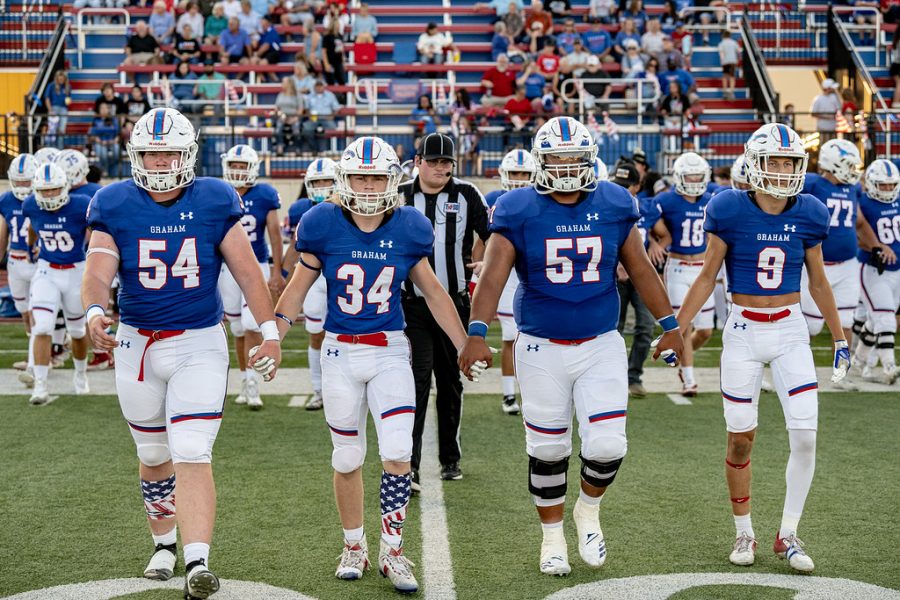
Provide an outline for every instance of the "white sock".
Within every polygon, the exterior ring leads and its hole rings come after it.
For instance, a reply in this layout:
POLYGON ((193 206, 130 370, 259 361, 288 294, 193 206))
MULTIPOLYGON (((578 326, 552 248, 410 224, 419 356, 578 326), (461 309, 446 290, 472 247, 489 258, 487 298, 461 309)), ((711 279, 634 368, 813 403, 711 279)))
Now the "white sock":
POLYGON ((183 551, 184 564, 187 565, 198 560, 204 560, 208 569, 209 566, 209 557, 210 545, 205 543, 197 543, 184 544, 183 551))
POLYGON ((27 361, 28 363, 28 367, 30 368, 34 366, 34 342, 36 336, 29 334, 28 357, 27 361))
POLYGON ((51 336, 52 338, 52 344, 59 345, 64 345, 65 341, 66 329, 64 328, 59 328, 54 330, 51 336))
POLYGON ((558 522, 549 524, 541 523, 543 534, 543 541, 546 543, 565 543, 565 539, 563 526, 563 522, 562 520, 558 522))
POLYGON ((797 527, 812 481, 815 469, 816 430, 789 430, 790 453, 785 473, 786 491, 782 522, 780 532, 782 538, 796 532, 797 527))
POLYGON ((740 537, 743 532, 755 539, 755 534, 752 527, 751 516, 749 513, 746 515, 733 515, 736 531, 736 537, 740 537))
POLYGON ((516 381, 515 376, 502 375, 502 392, 504 396, 511 396, 515 395, 516 391, 516 381))
POLYGON ((152 535, 153 540, 154 544, 171 545, 176 543, 177 539, 177 524, 168 532, 164 534, 158 535, 152 535))
POLYGON ((579 489, 579 500, 584 504, 590 506, 599 506, 603 497, 602 495, 597 497, 592 497, 586 494, 583 489, 579 489))
POLYGON ((322 388, 322 382, 321 353, 321 349, 315 349, 310 346, 308 349, 308 358, 312 388, 315 391, 321 392, 322 388))
POLYGON ((343 529, 344 537, 345 541, 349 544, 352 545, 361 541, 364 537, 364 527, 360 527, 353 529, 343 529))
POLYGON ((684 383, 691 384, 695 383, 694 378, 694 370, 693 366, 683 366, 682 369, 684 379, 684 383))
POLYGON ((49 370, 49 365, 34 365, 33 370, 35 379, 46 381, 48 376, 49 370))
POLYGON ((240 371, 241 376, 242 380, 248 381, 247 380, 251 379, 252 375, 251 374, 252 371, 249 369, 245 370, 240 371))
POLYGON ((87 359, 74 359, 73 357, 74 367, 76 372, 82 373, 86 371, 87 365, 87 359))

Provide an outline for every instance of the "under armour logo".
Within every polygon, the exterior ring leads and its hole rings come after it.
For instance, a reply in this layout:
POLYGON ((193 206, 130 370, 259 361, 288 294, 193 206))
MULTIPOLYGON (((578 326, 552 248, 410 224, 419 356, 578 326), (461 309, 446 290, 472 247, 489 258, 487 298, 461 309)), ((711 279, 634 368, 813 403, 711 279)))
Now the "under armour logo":
POLYGON ((131 344, 132 343, 128 340, 120 340, 119 343, 119 347, 128 348, 130 348, 131 344))
POLYGON ((595 220, 599 220, 599 213, 588 213, 587 216, 587 220, 590 221, 595 220))
POLYGON ((539 351, 539 344, 532 345, 528 344, 527 346, 526 344, 526 350, 530 352, 531 351, 539 351))
POLYGON ((326 356, 339 356, 339 351, 338 349, 334 349, 328 348, 330 349, 326 349, 326 356))
POLYGON ((784 231, 789 232, 796 232, 796 225, 785 224, 784 227, 784 231))
POLYGON ((191 211, 186 213, 181 211, 180 215, 180 219, 183 221, 184 220, 189 220, 193 219, 193 212, 191 211))
POLYGON ((745 323, 739 323, 735 322, 734 324, 733 322, 733 329, 737 330, 738 329, 746 330, 747 324, 745 323))
POLYGON ((391 240, 380 240, 379 244, 381 248, 392 248, 393 246, 393 241, 391 240))

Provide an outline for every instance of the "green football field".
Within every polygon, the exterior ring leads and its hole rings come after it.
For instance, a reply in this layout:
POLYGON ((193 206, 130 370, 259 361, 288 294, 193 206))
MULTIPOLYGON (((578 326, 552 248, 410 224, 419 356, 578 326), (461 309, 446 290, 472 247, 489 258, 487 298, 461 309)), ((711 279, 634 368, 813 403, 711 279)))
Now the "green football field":
MULTIPOLYGON (((602 506, 601 517, 610 557, 603 569, 591 570, 578 558, 571 517, 566 521, 573 573, 564 579, 539 575, 537 564, 540 529, 526 486, 526 461, 521 420, 501 414, 497 395, 467 395, 462 436, 464 480, 442 484, 450 556, 437 565, 424 563, 423 532, 433 531, 434 503, 424 524, 420 508, 433 498, 433 487, 411 503, 405 543, 427 598, 453 597, 429 592, 426 567, 445 571, 455 587, 457 598, 470 600, 543 598, 575 585, 659 574, 717 573, 719 577, 783 575, 778 590, 745 585, 702 586, 670 595, 674 598, 790 598, 795 585, 829 586, 834 580, 795 576, 769 549, 780 520, 787 444, 780 407, 772 394, 763 397, 757 446, 754 455, 753 518, 760 546, 754 567, 734 568, 726 561, 734 533, 723 473, 724 432, 719 395, 703 394, 689 406, 676 405, 662 394, 631 402, 628 419, 629 453, 602 506)), ((113 397, 62 397, 47 407, 30 407, 25 396, 4 396, 0 434, 0 597, 53 586, 139 576, 152 549, 143 514, 132 440, 113 397)), ((374 569, 359 582, 341 582, 333 577, 342 535, 332 497, 329 437, 321 414, 287 407, 288 397, 272 397, 258 414, 229 405, 215 449, 218 513, 211 563, 219 575, 230 580, 256 581, 322 599, 389 598, 395 594, 374 569)), ((799 531, 817 565, 815 576, 868 582, 900 593, 898 498, 900 494, 900 437, 895 433, 900 411, 897 394, 822 394, 817 473, 799 531)), ((366 468, 368 541, 378 548, 377 452, 372 427, 366 468)), ((162 589, 114 597, 157 600, 181 598, 177 589, 162 589)), ((570 497, 577 492, 578 460, 571 461, 570 497)), ((859 592, 840 599, 887 597, 859 592)), ((628 587, 642 598, 642 579, 628 587)), ((570 597, 621 597, 583 592, 570 597)), ((86 592, 66 598, 94 598, 86 592)))

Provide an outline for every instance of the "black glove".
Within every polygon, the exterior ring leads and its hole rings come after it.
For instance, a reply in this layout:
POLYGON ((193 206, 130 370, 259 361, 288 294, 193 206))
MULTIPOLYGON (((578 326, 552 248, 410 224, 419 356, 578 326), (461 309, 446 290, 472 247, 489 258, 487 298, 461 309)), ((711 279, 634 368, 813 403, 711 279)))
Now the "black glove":
POLYGON ((886 264, 883 253, 882 248, 878 247, 874 247, 870 253, 869 264, 877 269, 878 275, 882 275, 886 268, 886 264))

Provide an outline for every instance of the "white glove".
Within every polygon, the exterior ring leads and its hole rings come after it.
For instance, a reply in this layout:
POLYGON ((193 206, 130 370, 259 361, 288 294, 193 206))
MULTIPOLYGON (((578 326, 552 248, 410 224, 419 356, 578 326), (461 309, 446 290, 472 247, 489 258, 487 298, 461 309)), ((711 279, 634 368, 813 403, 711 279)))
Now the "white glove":
POLYGON ((263 377, 263 380, 267 382, 272 380, 272 373, 275 369, 275 360, 271 357, 266 357, 254 362, 252 359, 259 350, 260 346, 254 346, 249 352, 250 363, 253 369, 263 377))
MULTIPOLYGON (((663 350, 660 354, 660 356, 668 366, 673 367, 677 366, 678 357, 674 350, 669 349, 667 350, 663 350)), ((655 339, 654 339, 650 346, 652 350, 657 347, 662 337, 662 334, 655 339)))
POLYGON ((471 380, 477 383, 480 377, 488 367, 486 361, 477 361, 472 364, 470 368, 471 380))
POLYGON ((845 378, 850 367, 851 361, 848 345, 846 340, 836 340, 835 345, 833 367, 833 373, 831 379, 832 383, 837 383, 845 378))

